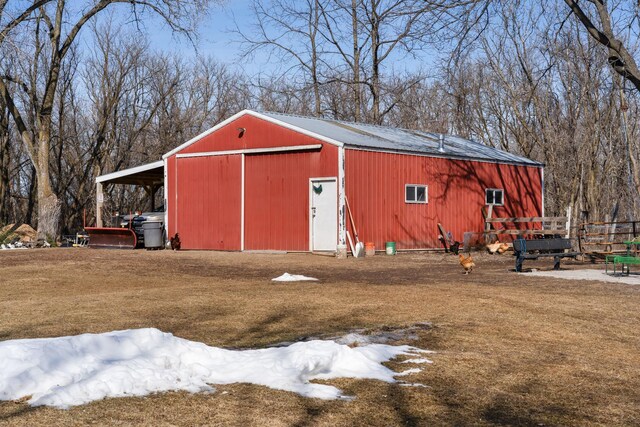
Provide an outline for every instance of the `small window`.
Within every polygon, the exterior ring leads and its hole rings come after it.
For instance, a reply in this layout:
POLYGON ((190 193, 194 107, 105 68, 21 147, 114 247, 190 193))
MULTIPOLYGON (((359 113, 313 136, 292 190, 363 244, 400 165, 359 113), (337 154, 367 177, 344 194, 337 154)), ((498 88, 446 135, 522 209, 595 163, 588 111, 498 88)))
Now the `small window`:
POLYGON ((428 201, 427 185, 405 184, 405 203, 422 203, 426 204, 428 201))
POLYGON ((504 189, 486 189, 485 198, 487 205, 495 205, 502 206, 504 203, 504 189))

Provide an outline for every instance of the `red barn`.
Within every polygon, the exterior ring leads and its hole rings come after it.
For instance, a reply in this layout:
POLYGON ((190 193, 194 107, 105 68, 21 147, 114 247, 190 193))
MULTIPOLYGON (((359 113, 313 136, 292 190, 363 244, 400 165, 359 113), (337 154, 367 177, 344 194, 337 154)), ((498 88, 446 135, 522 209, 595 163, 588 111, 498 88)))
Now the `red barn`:
POLYGON ((494 204, 494 216, 510 217, 523 216, 531 217, 543 215, 543 164, 459 137, 355 123, 244 110, 164 155, 164 182, 167 234, 181 233, 182 249, 318 251, 335 251, 337 246, 346 244, 349 219, 345 203, 347 199, 361 240, 374 242, 377 248, 384 248, 385 242, 394 241, 399 249, 439 248, 437 222, 443 224, 460 241, 465 231, 482 231, 484 224, 480 209, 488 204, 494 204))

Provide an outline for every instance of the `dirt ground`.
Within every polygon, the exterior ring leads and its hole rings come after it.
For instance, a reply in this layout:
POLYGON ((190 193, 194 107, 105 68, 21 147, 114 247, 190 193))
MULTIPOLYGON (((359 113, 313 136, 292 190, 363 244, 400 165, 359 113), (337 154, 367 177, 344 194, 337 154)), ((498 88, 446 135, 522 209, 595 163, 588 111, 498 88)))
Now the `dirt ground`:
MULTIPOLYGON (((531 277, 513 273, 513 256, 474 254, 478 268, 470 275, 463 275, 456 257, 444 254, 414 254, 341 260, 310 254, 280 255, 181 251, 117 251, 70 248, 0 252, 0 340, 58 336, 152 326, 185 338, 227 348, 250 348, 309 337, 338 335, 359 328, 377 329, 402 327, 429 321, 433 327, 420 331, 418 341, 404 342, 437 352, 429 357, 435 362, 409 380, 426 384, 428 388, 404 387, 379 381, 344 379, 329 382, 356 398, 352 401, 324 401, 248 384, 218 386, 215 394, 164 393, 142 398, 107 399, 67 410, 30 407, 24 403, 0 402, 0 425, 235 425, 286 426, 327 425, 640 425, 640 286, 531 277), (286 272, 317 277, 319 282, 274 283, 270 279, 286 272)), ((526 262, 525 267, 550 269, 551 259, 526 262)), ((563 268, 603 268, 563 261, 563 268)), ((390 362, 392 369, 403 370, 402 366, 390 362)))

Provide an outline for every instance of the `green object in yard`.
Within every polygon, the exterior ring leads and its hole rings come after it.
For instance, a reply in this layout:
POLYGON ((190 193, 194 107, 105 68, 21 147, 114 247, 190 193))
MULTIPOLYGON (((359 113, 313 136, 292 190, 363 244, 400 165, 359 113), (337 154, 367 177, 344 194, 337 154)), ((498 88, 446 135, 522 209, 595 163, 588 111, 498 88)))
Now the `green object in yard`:
POLYGON ((386 242, 386 254, 389 255, 395 255, 396 253, 396 243, 394 242, 386 242))
POLYGON ((631 256, 613 255, 607 255, 605 259, 605 273, 609 274, 608 266, 611 261, 613 264, 613 274, 624 274, 628 275, 630 272, 630 265, 640 265, 640 257, 631 256), (617 269, 620 268, 620 271, 617 269))

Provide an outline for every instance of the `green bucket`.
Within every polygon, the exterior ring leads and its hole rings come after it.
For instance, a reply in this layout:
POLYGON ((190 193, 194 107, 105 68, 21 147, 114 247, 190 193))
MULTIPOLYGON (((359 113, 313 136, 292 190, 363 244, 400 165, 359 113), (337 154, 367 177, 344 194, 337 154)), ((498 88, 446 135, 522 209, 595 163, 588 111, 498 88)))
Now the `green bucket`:
POLYGON ((396 243, 394 242, 386 242, 386 254, 389 255, 395 255, 396 253, 396 243))

